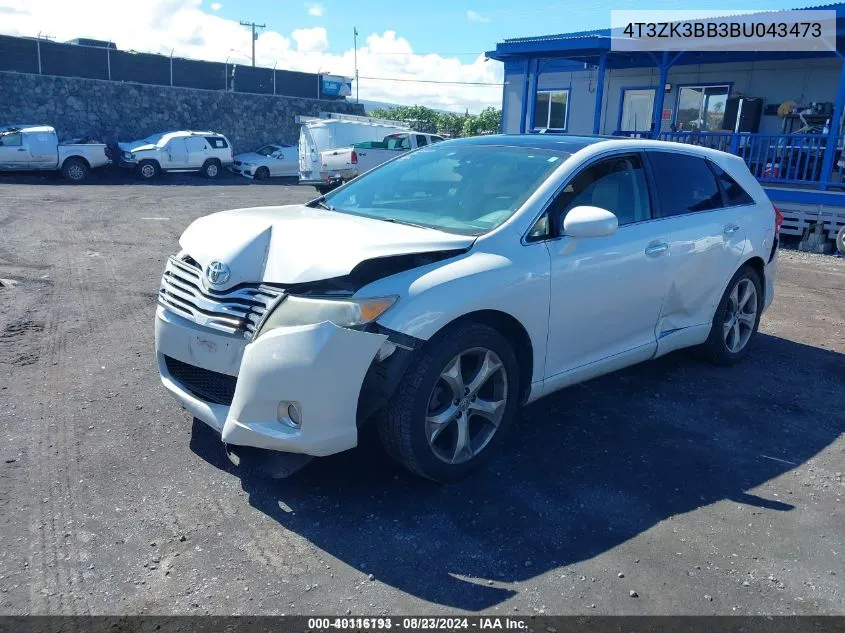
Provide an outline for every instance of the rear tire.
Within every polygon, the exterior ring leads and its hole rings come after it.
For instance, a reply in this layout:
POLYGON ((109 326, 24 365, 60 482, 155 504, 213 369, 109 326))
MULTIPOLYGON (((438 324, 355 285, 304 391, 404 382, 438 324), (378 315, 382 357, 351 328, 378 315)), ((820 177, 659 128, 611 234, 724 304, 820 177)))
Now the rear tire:
POLYGON ((706 359, 718 365, 731 366, 742 360, 748 352, 757 332, 764 303, 763 286, 759 274, 753 267, 746 265, 741 268, 730 281, 717 307, 707 341, 698 349, 706 359))
POLYGON ((88 177, 89 167, 86 161, 77 157, 70 157, 62 164, 62 174, 65 179, 73 183, 78 183, 83 181, 88 177))
POLYGON ((838 251, 845 257, 845 226, 841 227, 836 236, 836 243, 838 251))
POLYGON ((268 167, 260 167, 255 171, 254 178, 257 180, 264 180, 268 179, 270 175, 268 167))
POLYGON ((219 161, 215 159, 210 159, 204 163, 201 169, 201 173, 205 178, 214 179, 218 178, 222 169, 221 165, 219 161))
POLYGON ((157 162, 150 160, 144 160, 139 163, 137 170, 140 177, 145 180, 152 180, 156 178, 160 175, 160 168, 157 162))
POLYGON ((449 328, 435 336, 416 354, 379 423, 379 434, 387 452, 410 471, 437 482, 446 483, 457 481, 484 465, 504 439, 518 407, 519 391, 519 373, 516 357, 508 341, 495 329, 477 323, 467 322, 449 328))
POLYGON ((336 186, 330 185, 319 185, 315 186, 316 190, 322 195, 324 195, 330 192, 334 189, 336 188, 336 186))

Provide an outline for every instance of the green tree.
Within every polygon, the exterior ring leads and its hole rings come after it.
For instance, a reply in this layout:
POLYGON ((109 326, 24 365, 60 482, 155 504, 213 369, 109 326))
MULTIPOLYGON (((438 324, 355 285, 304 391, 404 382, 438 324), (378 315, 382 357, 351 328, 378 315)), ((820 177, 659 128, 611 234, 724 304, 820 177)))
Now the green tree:
POLYGON ((468 117, 464 122, 462 131, 464 136, 473 136, 483 134, 491 134, 498 133, 500 127, 501 115, 500 111, 492 107, 487 107, 480 114, 468 117))
POLYGON ((500 126, 501 112, 492 107, 488 107, 478 115, 462 114, 447 112, 439 112, 427 107, 426 106, 399 106, 391 108, 377 108, 370 111, 369 115, 375 117, 396 120, 406 123, 414 129, 422 132, 435 133, 449 137, 469 136, 494 133, 498 132, 500 126))

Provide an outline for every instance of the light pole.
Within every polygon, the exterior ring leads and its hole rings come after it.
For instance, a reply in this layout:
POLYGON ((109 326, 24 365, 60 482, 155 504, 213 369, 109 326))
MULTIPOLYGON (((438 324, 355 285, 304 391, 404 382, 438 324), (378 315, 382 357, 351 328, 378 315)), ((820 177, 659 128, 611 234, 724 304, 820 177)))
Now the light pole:
POLYGON ((228 62, 230 58, 230 55, 227 55, 227 57, 224 63, 224 91, 228 91, 228 62))
POLYGON ((354 39, 354 70, 356 90, 356 103, 360 102, 359 101, 359 80, 357 62, 357 38, 358 34, 357 27, 353 27, 354 39))
POLYGON ((275 97, 276 93, 276 68, 278 61, 274 62, 273 71, 273 94, 275 97))

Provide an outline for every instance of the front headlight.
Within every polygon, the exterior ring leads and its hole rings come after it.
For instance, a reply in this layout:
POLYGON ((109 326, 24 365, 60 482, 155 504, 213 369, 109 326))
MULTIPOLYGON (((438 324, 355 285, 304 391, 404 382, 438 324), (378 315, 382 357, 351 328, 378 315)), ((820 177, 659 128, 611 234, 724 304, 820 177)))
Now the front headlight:
POLYGON ((260 335, 276 328, 316 324, 328 321, 340 327, 352 327, 367 324, 378 318, 394 305, 398 298, 394 296, 388 297, 358 299, 350 298, 337 299, 329 298, 310 298, 294 296, 286 296, 282 302, 275 307, 263 323, 257 333, 256 338, 260 335))

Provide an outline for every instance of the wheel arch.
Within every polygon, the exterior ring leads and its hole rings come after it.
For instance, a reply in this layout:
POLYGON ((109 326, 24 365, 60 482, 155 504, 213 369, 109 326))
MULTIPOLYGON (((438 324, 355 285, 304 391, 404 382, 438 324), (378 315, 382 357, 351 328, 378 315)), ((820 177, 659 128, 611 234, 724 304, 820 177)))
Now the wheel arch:
POLYGON ((78 155, 72 155, 64 158, 59 168, 64 168, 65 164, 72 160, 80 160, 85 164, 86 168, 90 169, 91 167, 90 163, 84 156, 78 155))
POLYGON ((447 329, 463 323, 472 322, 488 326, 502 334, 508 341, 515 354, 519 368, 519 379, 520 401, 524 403, 530 394, 533 376, 534 351, 532 342, 527 330, 521 322, 512 315, 498 309, 481 309, 463 314, 442 326, 435 334, 436 335, 447 329))
POLYGON ((759 276, 761 284, 761 290, 763 294, 763 299, 764 305, 766 299, 765 294, 766 290, 765 271, 765 261, 758 255, 754 255, 744 261, 738 270, 746 266, 748 266, 755 270, 759 276))

